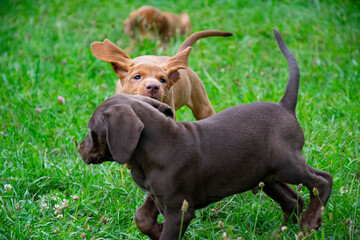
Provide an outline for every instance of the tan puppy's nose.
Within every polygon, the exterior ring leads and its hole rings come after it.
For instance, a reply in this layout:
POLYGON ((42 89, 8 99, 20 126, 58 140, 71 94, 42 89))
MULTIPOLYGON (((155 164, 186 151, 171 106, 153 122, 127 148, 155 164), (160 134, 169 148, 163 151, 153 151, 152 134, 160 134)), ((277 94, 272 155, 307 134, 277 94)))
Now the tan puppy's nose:
POLYGON ((160 86, 159 84, 153 82, 149 82, 148 84, 147 82, 145 86, 147 93, 152 95, 158 93, 160 86))

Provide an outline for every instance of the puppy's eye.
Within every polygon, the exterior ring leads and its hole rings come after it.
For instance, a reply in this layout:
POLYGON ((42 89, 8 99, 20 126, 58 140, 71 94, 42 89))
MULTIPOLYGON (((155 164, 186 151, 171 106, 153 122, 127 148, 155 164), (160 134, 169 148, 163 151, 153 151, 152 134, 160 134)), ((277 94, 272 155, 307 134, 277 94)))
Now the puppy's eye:
POLYGON ((166 83, 166 82, 165 78, 161 78, 158 80, 162 83, 166 83))
POLYGON ((138 75, 134 76, 134 79, 139 80, 141 79, 141 75, 138 75))

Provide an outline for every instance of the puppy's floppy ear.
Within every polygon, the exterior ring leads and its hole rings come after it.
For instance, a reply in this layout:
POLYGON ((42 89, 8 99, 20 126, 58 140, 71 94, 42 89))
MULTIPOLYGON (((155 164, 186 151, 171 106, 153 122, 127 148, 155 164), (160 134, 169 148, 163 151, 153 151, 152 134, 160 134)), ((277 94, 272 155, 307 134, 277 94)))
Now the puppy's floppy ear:
POLYGON ((94 56, 99 59, 106 62, 111 63, 112 66, 114 71, 119 78, 122 79, 126 76, 129 71, 130 67, 134 65, 134 63, 128 55, 120 48, 107 39, 105 39, 104 42, 93 42, 91 45, 91 50, 94 56))
POLYGON ((165 61, 161 66, 162 68, 167 74, 171 84, 175 83, 178 79, 179 81, 180 76, 179 72, 176 70, 182 69, 186 69, 188 66, 188 57, 191 50, 190 46, 185 49, 179 53, 165 61))
POLYGON ((140 119, 136 115, 132 108, 127 105, 115 105, 108 108, 102 115, 103 121, 105 122, 106 128, 107 141, 109 149, 115 161, 121 164, 127 163, 130 159, 137 145, 142 131, 144 126, 140 119))

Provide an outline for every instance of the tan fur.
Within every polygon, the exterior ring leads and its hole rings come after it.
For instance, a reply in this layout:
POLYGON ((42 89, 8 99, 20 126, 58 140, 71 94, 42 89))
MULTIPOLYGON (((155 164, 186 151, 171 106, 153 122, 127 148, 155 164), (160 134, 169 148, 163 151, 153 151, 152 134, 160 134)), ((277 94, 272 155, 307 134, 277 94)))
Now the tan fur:
POLYGON ((196 42, 199 38, 211 36, 231 36, 231 33, 212 30, 208 30, 195 33, 188 37, 180 47, 178 52, 174 57, 162 56, 142 56, 131 59, 124 51, 114 44, 107 40, 103 42, 95 42, 91 44, 91 49, 94 56, 103 61, 111 63, 114 71, 119 78, 117 84, 116 93, 121 93, 147 96, 158 100, 171 106, 174 112, 182 106, 187 105, 192 111, 194 116, 197 120, 206 118, 215 114, 215 112, 209 100, 202 82, 194 71, 188 67, 188 57, 191 49, 191 45, 196 42))
POLYGON ((151 6, 143 6, 138 9, 131 12, 129 16, 124 23, 124 27, 125 33, 131 36, 133 43, 138 36, 141 41, 143 38, 156 36, 158 34, 162 42, 168 42, 170 38, 174 37, 177 34, 183 35, 190 31, 191 27, 191 23, 188 14, 184 13, 178 15, 168 12, 163 12, 156 8, 151 6))

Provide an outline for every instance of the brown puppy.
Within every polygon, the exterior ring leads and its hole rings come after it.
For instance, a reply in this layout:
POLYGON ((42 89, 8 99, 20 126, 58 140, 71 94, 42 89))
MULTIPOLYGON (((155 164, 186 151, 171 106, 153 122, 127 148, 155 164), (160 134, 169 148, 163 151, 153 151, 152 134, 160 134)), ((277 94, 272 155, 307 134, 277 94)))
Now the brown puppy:
POLYGON ((142 41, 144 37, 150 37, 159 36, 163 43, 168 42, 170 38, 174 37, 178 34, 183 35, 189 32, 191 28, 191 23, 188 14, 182 13, 178 15, 168 12, 163 12, 156 8, 151 6, 143 6, 138 9, 131 12, 129 16, 124 23, 124 27, 125 33, 129 35, 134 43, 138 35, 140 41, 142 41))
POLYGON ((91 44, 91 50, 94 56, 103 61, 111 63, 114 71, 120 79, 117 83, 116 93, 122 93, 135 95, 137 94, 154 98, 171 106, 174 111, 185 105, 186 105, 192 110, 193 114, 197 120, 206 118, 215 114, 215 112, 209 100, 202 82, 194 71, 188 67, 188 56, 192 46, 198 39, 213 36, 232 36, 233 34, 227 32, 212 30, 207 30, 194 33, 185 40, 179 48, 178 52, 174 57, 160 56, 142 56, 132 59, 121 49, 108 40, 101 42, 95 42, 91 44))
POLYGON ((104 161, 115 161, 121 164, 127 163, 131 165, 132 178, 141 189, 149 193, 149 197, 136 213, 135 220, 140 231, 153 239, 172 240, 182 236, 194 215, 195 210, 206 206, 227 196, 253 189, 260 181, 264 183, 263 191, 280 204, 285 218, 296 222, 302 211, 304 203, 303 198, 287 184, 302 184, 309 189, 310 200, 309 205, 301 217, 300 225, 303 230, 317 228, 322 224, 321 207, 325 206, 331 194, 332 178, 330 174, 313 168, 307 164, 302 154, 304 135, 295 113, 300 77, 296 59, 286 46, 280 34, 274 30, 280 49, 288 61, 289 71, 289 80, 283 97, 279 103, 259 102, 229 108, 209 118, 195 122, 176 122, 172 120, 172 111, 169 106, 147 97, 118 94, 108 99, 96 109, 88 124, 90 131, 81 143, 78 149, 85 163, 100 163, 104 161), (180 233, 182 218, 181 207, 185 198, 189 206, 184 216, 182 232, 180 233), (160 211, 164 216, 164 224, 157 223, 156 218, 160 211))

